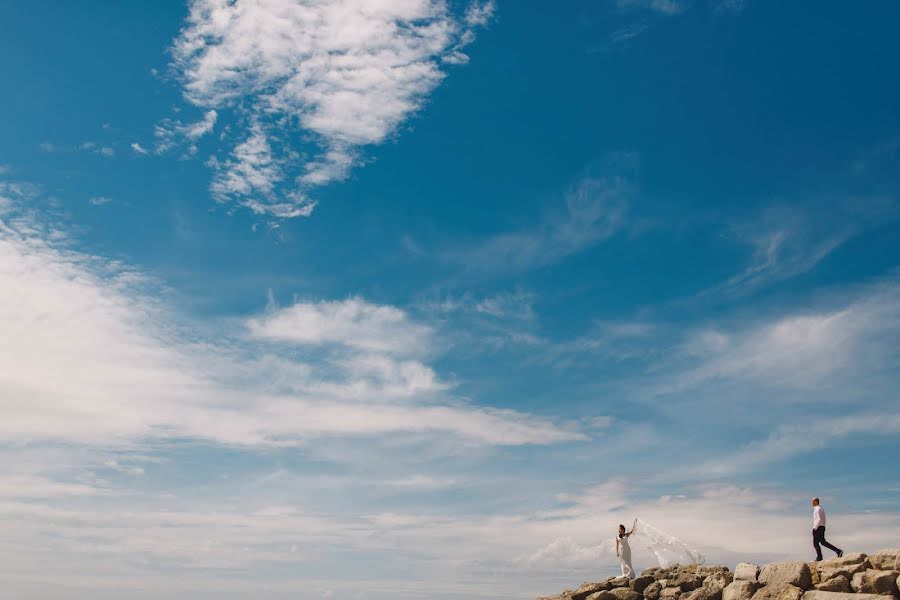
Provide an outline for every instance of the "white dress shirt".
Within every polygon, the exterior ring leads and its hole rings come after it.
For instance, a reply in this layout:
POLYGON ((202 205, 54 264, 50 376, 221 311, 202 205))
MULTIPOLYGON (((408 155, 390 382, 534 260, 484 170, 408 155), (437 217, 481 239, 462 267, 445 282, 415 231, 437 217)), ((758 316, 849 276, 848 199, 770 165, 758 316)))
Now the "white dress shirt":
POLYGON ((813 530, 821 526, 825 526, 826 522, 826 518, 824 509, 819 505, 818 505, 813 508, 813 530))

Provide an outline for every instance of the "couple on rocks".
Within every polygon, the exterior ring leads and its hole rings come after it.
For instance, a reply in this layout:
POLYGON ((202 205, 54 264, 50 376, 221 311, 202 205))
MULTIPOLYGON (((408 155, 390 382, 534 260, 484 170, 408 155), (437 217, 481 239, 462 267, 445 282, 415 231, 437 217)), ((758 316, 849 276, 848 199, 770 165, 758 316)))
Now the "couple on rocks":
MULTIPOLYGON (((843 551, 826 541, 825 536, 826 515, 817 496, 812 499, 813 513, 813 527, 812 531, 813 545, 816 552, 816 561, 823 560, 821 545, 835 552, 839 558, 843 555, 843 551)), ((629 537, 635 533, 637 519, 635 519, 631 528, 628 532, 623 524, 619 525, 616 540, 616 553, 621 563, 622 575, 633 580, 636 576, 635 571, 631 563, 631 551, 629 537)))

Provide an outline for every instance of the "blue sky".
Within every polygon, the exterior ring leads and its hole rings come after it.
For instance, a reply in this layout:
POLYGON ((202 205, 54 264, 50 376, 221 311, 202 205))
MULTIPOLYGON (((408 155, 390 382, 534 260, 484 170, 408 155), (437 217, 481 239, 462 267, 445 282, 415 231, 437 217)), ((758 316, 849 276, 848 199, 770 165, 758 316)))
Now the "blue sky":
MULTIPOLYGON (((857 11, 843 3, 746 0, 596 0, 549 5, 536 2, 197 0, 185 3, 38 2, 0 5, 0 67, 7 85, 0 99, 0 434, 0 574, 21 597, 44 598, 529 598, 615 572, 614 527, 639 516, 724 563, 810 556, 808 497, 822 496, 834 544, 862 552, 897 543, 900 491, 895 462, 900 448, 900 244, 900 50, 894 30, 900 7, 883 1, 857 11)), ((651 566, 651 556, 637 549, 636 567, 651 566)))

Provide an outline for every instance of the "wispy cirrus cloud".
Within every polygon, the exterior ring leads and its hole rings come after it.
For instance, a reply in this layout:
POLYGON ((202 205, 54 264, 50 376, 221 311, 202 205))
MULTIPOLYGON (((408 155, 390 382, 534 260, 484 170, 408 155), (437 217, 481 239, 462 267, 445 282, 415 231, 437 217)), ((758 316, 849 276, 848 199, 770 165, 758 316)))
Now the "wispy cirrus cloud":
POLYGON ((443 64, 461 64, 468 60, 462 49, 474 40, 474 30, 487 24, 494 10, 493 2, 475 2, 460 12, 441 0, 410 0, 402 2, 267 0, 234 3, 221 0, 193 0, 186 23, 172 47, 174 65, 184 85, 186 100, 209 111, 231 108, 238 114, 239 133, 226 158, 215 160, 214 193, 220 198, 283 218, 308 215, 314 204, 308 197, 309 190, 346 177, 366 146, 379 144, 392 135, 402 123, 421 108, 429 94, 446 75, 443 64))
MULTIPOLYGON (((213 131, 218 117, 217 110, 207 110, 201 119, 195 122, 185 124, 178 120, 170 119, 165 119, 154 128, 154 136, 156 140, 155 152, 160 155, 176 147, 187 146, 186 151, 188 155, 196 154, 197 150, 196 142, 213 131)), ((143 149, 138 143, 134 143, 130 146, 139 154, 143 149)))
POLYGON ((534 228, 498 234, 486 239, 459 246, 443 252, 442 258, 447 262, 456 264, 471 272, 519 272, 552 264, 595 245, 612 236, 622 228, 634 191, 633 184, 625 176, 611 175, 583 178, 564 195, 564 210, 551 215, 534 228))

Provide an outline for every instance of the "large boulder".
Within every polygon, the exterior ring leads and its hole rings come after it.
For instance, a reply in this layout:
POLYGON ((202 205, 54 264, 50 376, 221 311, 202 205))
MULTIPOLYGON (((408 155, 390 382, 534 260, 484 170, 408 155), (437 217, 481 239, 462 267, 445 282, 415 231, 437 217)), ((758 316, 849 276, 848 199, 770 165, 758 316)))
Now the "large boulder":
POLYGON ((722 600, 750 600, 756 590, 757 586, 755 582, 741 579, 737 579, 723 589, 722 596, 722 600))
POLYGON ((866 555, 861 553, 855 553, 846 555, 842 557, 820 561, 812 564, 813 583, 818 584, 842 575, 848 579, 852 579, 853 575, 870 568, 870 564, 867 559, 866 555))
POLYGON ((889 549, 881 550, 868 556, 868 560, 874 570, 889 570, 900 571, 900 549, 889 549))
POLYGON ((629 586, 631 579, 625 576, 620 576, 616 577, 610 578, 604 581, 609 587, 606 589, 622 588, 626 588, 629 586))
POLYGON ((734 580, 744 580, 756 583, 760 572, 760 567, 754 564, 748 563, 739 563, 736 567, 734 574, 734 580))
POLYGON ((833 592, 815 590, 809 591, 803 594, 802 600, 886 600, 883 596, 872 594, 860 594, 833 592))
POLYGON ((788 583, 779 582, 775 582, 767 585, 756 591, 751 600, 800 600, 803 594, 803 590, 796 586, 788 583))
POLYGON ((847 576, 842 574, 830 578, 814 586, 816 590, 833 592, 840 592, 847 593, 851 592, 850 582, 847 576))
POLYGON ((898 572, 893 570, 889 571, 885 570, 867 570, 854 574, 851 583, 851 587, 855 593, 861 593, 898 595, 897 582, 898 572))
POLYGON ((820 582, 839 576, 844 576, 849 580, 857 573, 867 570, 869 565, 867 561, 861 562, 863 563, 830 567, 829 566, 821 567, 816 570, 820 582))
POLYGON ((572 600, 571 595, 571 590, 567 590, 562 593, 557 595, 551 596, 538 597, 537 600, 572 600))
POLYGON ((587 597, 599 591, 609 590, 607 581, 601 581, 603 582, 589 583, 585 583, 577 590, 571 594, 572 600, 586 600, 587 597))
POLYGON ((630 588, 639 594, 643 594, 644 590, 651 584, 655 582, 654 577, 650 576, 643 576, 636 578, 630 582, 630 588))
POLYGON ((802 590, 806 590, 812 588, 812 579, 810 570, 806 563, 799 561, 789 561, 791 562, 772 563, 763 567, 759 576, 759 582, 765 585, 780 584, 788 584, 796 587, 802 590))
POLYGON ((714 593, 719 592, 732 583, 734 579, 733 574, 726 570, 727 571, 717 571, 710 574, 703 580, 702 587, 714 593))
POLYGON ((645 600, 659 600, 661 592, 663 588, 662 584, 658 582, 653 582, 645 588, 643 592, 643 596, 645 600))
POLYGON ((671 586, 676 586, 681 588, 685 592, 693 591, 701 586, 703 582, 703 578, 700 576, 690 572, 682 572, 673 581, 668 583, 671 586))
POLYGON ((679 598, 683 592, 681 588, 677 586, 670 586, 672 585, 666 587, 661 591, 660 596, 660 600, 675 600, 679 598))
POLYGON ((721 600, 722 596, 722 588, 712 588, 700 587, 693 591, 685 594, 681 598, 681 600, 721 600))
POLYGON ((618 600, 643 600, 642 595, 628 588, 617 588, 609 591, 614 597, 618 600))
POLYGON ((617 600, 616 596, 607 590, 601 590, 591 594, 587 596, 586 600, 617 600))
POLYGON ((820 561, 816 564, 819 569, 843 566, 857 565, 865 562, 867 558, 867 555, 863 553, 848 553, 840 557, 836 557, 820 561))

